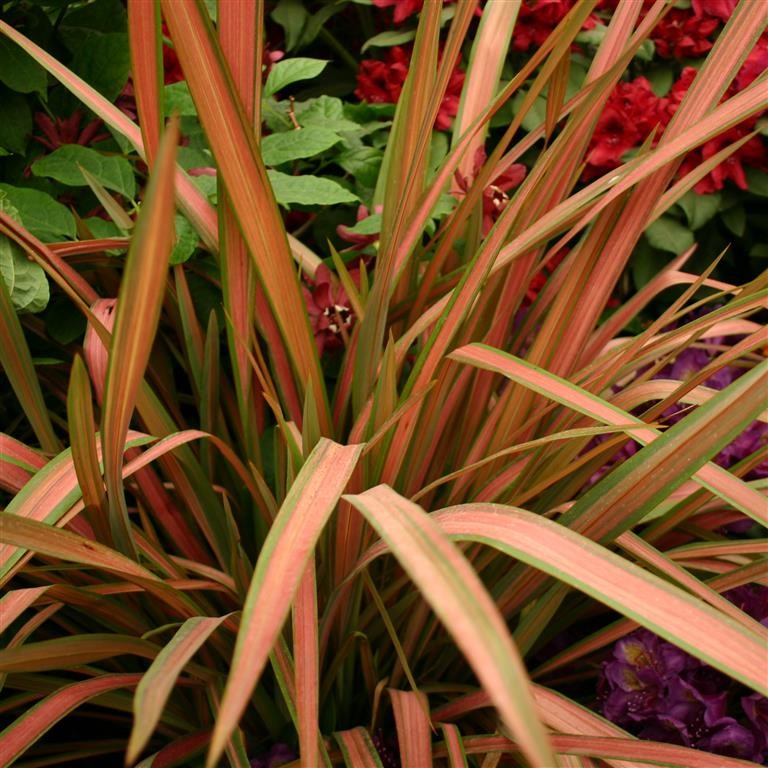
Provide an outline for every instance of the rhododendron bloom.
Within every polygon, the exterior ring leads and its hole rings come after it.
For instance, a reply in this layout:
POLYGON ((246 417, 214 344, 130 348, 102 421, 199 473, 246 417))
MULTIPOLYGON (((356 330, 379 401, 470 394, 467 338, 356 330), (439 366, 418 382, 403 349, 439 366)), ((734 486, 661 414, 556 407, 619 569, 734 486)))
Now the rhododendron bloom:
MULTIPOLYGON (((393 16, 393 20, 395 24, 399 24, 409 17, 420 12, 423 8, 424 0, 372 0, 374 6, 381 8, 387 8, 392 7, 394 11, 393 16)), ((444 5, 452 4, 456 0, 444 0, 444 5)), ((481 11, 478 5, 475 9, 475 15, 480 15, 481 11)))
POLYGON ((713 43, 708 37, 721 26, 718 18, 694 15, 689 11, 673 8, 655 27, 651 36, 658 55, 664 58, 673 58, 678 59, 702 57, 712 48, 713 43))
POLYGON ((699 17, 706 16, 714 17, 725 23, 728 21, 738 3, 738 0, 692 0, 691 5, 694 15, 699 17))
MULTIPOLYGON (((741 697, 739 711, 731 694, 735 684, 725 675, 679 649, 646 629, 641 628, 621 639, 614 646, 611 660, 604 663, 598 689, 603 713, 610 720, 628 728, 642 738, 672 743, 761 763, 765 757, 768 740, 768 699, 758 694, 741 697)), ((732 590, 723 594, 743 610, 768 603, 768 588, 754 584, 732 590)))
MULTIPOLYGON (((358 88, 353 92, 359 99, 372 103, 396 103, 400 97, 408 72, 411 54, 400 46, 395 46, 387 50, 384 60, 362 60, 357 75, 358 88)), ((457 114, 460 97, 465 75, 457 66, 451 74, 446 91, 439 109, 435 124, 436 130, 445 130, 450 127, 453 117, 457 114)))

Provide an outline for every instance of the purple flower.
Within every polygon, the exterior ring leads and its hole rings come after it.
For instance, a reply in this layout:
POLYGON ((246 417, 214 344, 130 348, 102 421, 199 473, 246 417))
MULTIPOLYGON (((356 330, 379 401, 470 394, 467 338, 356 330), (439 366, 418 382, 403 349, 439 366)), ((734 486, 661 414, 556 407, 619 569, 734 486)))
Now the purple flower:
MULTIPOLYGON (((689 655, 646 629, 638 629, 615 643, 611 660, 604 663, 598 686, 598 695, 605 717, 630 730, 641 738, 682 745, 715 753, 750 760, 760 764, 768 758, 768 699, 756 693, 739 697, 737 684, 720 672, 689 655)), ((749 584, 728 591, 723 595, 750 616, 768 625, 768 588, 757 584, 749 584)))
POLYGON ((606 717, 617 723, 626 725, 651 719, 660 714, 667 714, 669 685, 678 678, 679 674, 697 663, 692 657, 645 629, 640 629, 616 642, 613 653, 614 659, 604 665, 603 711, 606 717))
POLYGON ((723 596, 749 616, 768 627, 768 587, 757 584, 745 584, 723 593, 723 596))
MULTIPOLYGON (((741 698, 741 706, 743 711, 748 719, 751 730, 755 737, 756 743, 756 752, 764 753, 768 752, 768 698, 756 693, 741 698)), ((760 757, 753 758, 758 761, 760 757)))
POLYGON ((282 743, 276 743, 267 751, 251 759, 250 764, 251 768, 275 768, 297 759, 299 757, 294 750, 286 744, 282 743))
POLYGON ((762 759, 762 750, 756 751, 755 736, 752 731, 741 725, 731 717, 725 717, 715 727, 707 729, 706 733, 692 745, 699 749, 728 756, 757 761, 762 759))

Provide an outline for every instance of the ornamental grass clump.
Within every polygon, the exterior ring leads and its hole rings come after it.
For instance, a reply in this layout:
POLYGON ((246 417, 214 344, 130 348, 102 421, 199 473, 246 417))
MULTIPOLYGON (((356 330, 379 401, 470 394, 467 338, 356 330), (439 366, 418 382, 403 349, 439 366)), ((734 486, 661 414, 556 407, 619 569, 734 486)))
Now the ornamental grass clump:
MULTIPOLYGON (((685 270, 696 249, 688 243, 631 291, 622 286, 639 243, 660 242, 691 206, 696 186, 759 134, 753 130, 681 172, 686 156, 768 108, 765 71, 737 90, 730 89, 767 25, 763 3, 735 4, 669 121, 612 161, 608 172, 585 175, 601 118, 628 70, 672 10, 665 2, 553 3, 533 54, 510 72, 528 5, 509 2, 407 3, 393 17, 411 24, 412 50, 396 107, 299 91, 297 83, 321 84, 326 61, 293 54, 334 24, 374 18, 366 7, 272 9, 286 31, 286 56, 268 57, 263 3, 130 2, 125 23, 137 122, 111 102, 125 99, 125 81, 94 87, 29 36, 0 20, 0 40, 46 88, 68 89, 113 135, 105 145, 60 147, 29 166, 35 186, 0 185, 0 253, 19 279, 0 279, 0 360, 10 387, 0 442, 0 576, 3 624, 0 765, 271 766, 288 759, 301 766, 669 766, 735 768, 760 754, 756 728, 750 750, 714 750, 764 718, 766 629, 733 594, 765 578, 765 481, 751 473, 768 451, 762 438, 727 468, 712 460, 756 422, 766 424, 766 273, 730 282, 711 264, 699 273, 685 270), (654 672, 695 714, 663 711, 677 723, 702 722, 709 731, 673 742, 626 714, 611 686, 652 674, 629 650, 644 645, 671 666, 654 672), (689 350, 725 337, 697 374, 677 379, 655 377, 689 350), (592 59, 574 79, 571 56, 598 19, 592 59), (455 114, 442 114, 460 62, 464 77, 455 114), (744 712, 730 715, 722 698, 738 685, 744 712), (67 188, 79 190, 73 213, 52 206, 67 188), (175 52, 173 81, 163 85, 164 44, 175 52), (732 366, 741 372, 719 390, 706 383, 732 366), (612 459, 629 438, 639 446, 624 462, 612 459), (34 216, 33 199, 63 218, 34 216), (671 424, 662 415, 679 402, 686 408, 671 424), (97 201, 101 215, 81 218, 97 201)), ((56 27, 71 39, 87 20, 103 29, 112 17, 58 9, 56 27)), ((100 37, 83 35, 96 57, 100 37)))

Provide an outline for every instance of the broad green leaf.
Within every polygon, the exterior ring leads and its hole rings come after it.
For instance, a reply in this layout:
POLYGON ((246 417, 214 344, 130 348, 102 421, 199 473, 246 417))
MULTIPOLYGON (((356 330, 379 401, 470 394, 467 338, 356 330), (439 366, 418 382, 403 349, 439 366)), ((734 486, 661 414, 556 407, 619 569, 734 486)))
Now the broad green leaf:
POLYGON ((45 96, 47 88, 47 75, 44 69, 30 56, 15 43, 4 37, 0 37, 0 81, 16 92, 25 93, 38 92, 41 96, 45 96))
POLYGON ((272 19, 283 28, 285 35, 285 47, 287 51, 293 50, 299 41, 306 23, 310 15, 304 4, 303 0, 280 0, 270 14, 272 19))
POLYGON ((651 245, 660 250, 678 255, 692 246, 694 242, 693 234, 689 228, 669 216, 663 216, 651 224, 645 231, 645 236, 651 245))
POLYGON ((366 187, 374 188, 381 168, 384 153, 378 148, 364 146, 358 148, 346 150, 338 155, 335 160, 346 172, 353 176, 358 183, 366 187))
POLYGON ((339 98, 324 95, 294 104, 294 114, 298 123, 303 127, 312 125, 339 132, 358 132, 363 128, 359 124, 344 117, 344 104, 339 98))
POLYGON ((99 2, 80 4, 62 3, 62 5, 69 6, 68 11, 61 25, 61 33, 67 45, 74 49, 82 39, 83 34, 96 31, 101 33, 120 32, 125 32, 127 27, 127 14, 123 3, 119 0, 99 0, 99 2))
POLYGON ((226 686, 216 722, 206 765, 210 768, 217 765, 231 734, 245 709, 288 615, 295 593, 320 535, 334 509, 358 461, 363 445, 340 446, 324 438, 318 443, 300 470, 267 536, 258 558, 243 610, 240 628, 226 686))
POLYGON ((117 98, 127 81, 130 71, 130 55, 127 34, 120 32, 111 32, 102 34, 90 34, 77 45, 70 67, 77 74, 108 99, 112 101, 117 98))
POLYGON ((284 206, 292 204, 315 205, 329 205, 358 202, 359 198, 340 184, 330 179, 309 175, 293 176, 269 169, 267 175, 278 203, 284 206))
POLYGON ((379 234, 381 227, 381 214, 377 214, 375 213, 359 221, 354 225, 346 228, 351 233, 362 235, 370 235, 379 234))
POLYGON ((0 87, 0 147, 14 153, 23 154, 26 149, 28 136, 32 131, 32 115, 26 96, 0 87))
POLYGON ((746 227, 746 213, 743 204, 738 204, 720 213, 720 216, 723 222, 730 231, 738 237, 743 237, 746 227))
POLYGON ((749 192, 764 197, 768 196, 768 174, 755 168, 746 168, 745 173, 747 180, 749 192))
POLYGON ((721 195, 716 193, 701 195, 692 190, 687 193, 678 201, 678 205, 683 209, 690 229, 696 230, 712 219, 719 209, 721 202, 721 195))
POLYGON ((170 258, 170 264, 172 265, 184 263, 191 257, 195 250, 199 241, 199 235, 187 218, 180 214, 176 214, 174 218, 176 240, 170 258))
POLYGON ((360 52, 363 53, 370 47, 390 47, 400 45, 409 42, 415 38, 416 34, 415 30, 388 30, 377 34, 367 40, 363 45, 360 52))
POLYGON ((180 116, 196 116, 197 112, 186 81, 169 84, 164 86, 164 107, 166 114, 171 114, 176 111, 180 116))
POLYGON ((123 157, 105 155, 95 150, 77 145, 64 145, 49 155, 43 157, 33 163, 31 169, 35 175, 52 178, 68 186, 87 186, 87 182, 78 168, 78 164, 85 168, 105 187, 133 199, 136 191, 134 174, 130 163, 123 157))
MULTIPOLYGON (((535 710, 531 688, 523 662, 500 613, 480 579, 459 548, 448 540, 431 515, 387 486, 381 485, 360 494, 343 497, 359 510, 382 539, 381 551, 390 550, 450 633, 499 713, 501 720, 511 729, 523 753, 532 765, 556 765, 547 736, 535 710)), ((370 561, 367 557, 357 567, 362 567, 370 561)))
POLYGON ((47 279, 44 271, 38 264, 27 258, 18 246, 3 235, 0 235, 0 275, 4 281, 14 308, 19 312, 40 312, 47 306, 50 294, 47 279))
POLYGON ((18 187, 8 184, 0 183, 0 192, 5 193, 5 200, 17 210, 21 223, 34 235, 44 242, 50 242, 63 239, 75 239, 76 229, 74 217, 68 208, 57 201, 47 193, 29 187, 18 187))
POLYGON ((290 84, 304 80, 311 79, 319 75, 328 64, 327 60, 300 57, 278 61, 272 67, 267 77, 263 92, 265 98, 273 95, 290 84))
POLYGON ((313 157, 329 149, 341 140, 335 131, 320 127, 308 126, 300 129, 272 134, 263 138, 260 146, 264 164, 273 166, 298 159, 313 157))

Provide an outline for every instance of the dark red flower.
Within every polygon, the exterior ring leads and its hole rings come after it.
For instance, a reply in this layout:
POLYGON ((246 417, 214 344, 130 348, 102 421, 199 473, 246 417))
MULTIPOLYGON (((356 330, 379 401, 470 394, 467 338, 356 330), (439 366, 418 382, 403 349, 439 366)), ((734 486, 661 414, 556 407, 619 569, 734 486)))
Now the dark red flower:
MULTIPOLYGON (((575 4, 575 0, 526 0, 521 4, 512 38, 512 50, 523 52, 527 51, 532 47, 540 47, 559 23, 568 13, 575 4)), ((597 20, 591 15, 584 25, 585 29, 592 28, 597 20)))
POLYGON ((421 11, 423 4, 423 0, 373 0, 373 5, 379 8, 384 8, 393 7, 394 11, 393 20, 397 25, 412 15, 421 11))
MULTIPOLYGON (((483 235, 487 234, 506 206, 509 199, 507 192, 519 186, 525 177, 528 169, 523 165, 516 162, 495 178, 483 191, 483 235)), ((476 150, 473 166, 472 179, 476 178, 486 158, 485 150, 481 147, 476 150)), ((460 197, 469 191, 470 180, 456 172, 455 177, 460 197)))
MULTIPOLYGON (((735 185, 742 189, 748 188, 744 165, 768 171, 768 147, 763 136, 757 134, 695 185, 694 190, 700 194, 708 194, 724 188, 726 181, 730 179, 735 185)), ((682 176, 695 169, 704 161, 735 141, 745 136, 752 131, 760 115, 756 115, 717 136, 686 155, 677 174, 682 176)), ((686 67, 679 78, 673 85, 663 101, 662 113, 665 125, 676 111, 697 73, 693 67, 686 67)), ((763 57, 768 58, 768 43, 761 41, 750 56, 729 90, 731 94, 738 90, 740 82, 746 85, 763 70, 768 62, 760 63, 763 57)))
POLYGON ((728 21, 738 3, 738 0, 692 0, 691 6, 695 16, 699 17, 708 16, 716 18, 725 23, 728 21))
POLYGON ((65 144, 78 144, 86 146, 110 137, 108 132, 98 132, 103 125, 103 121, 96 117, 80 127, 85 114, 77 108, 68 118, 58 118, 52 119, 45 113, 39 112, 34 115, 34 122, 43 133, 44 137, 32 135, 33 139, 52 151, 65 144))
POLYGON ((763 34, 760 38, 748 57, 734 80, 733 87, 736 91, 740 91, 752 83, 757 77, 768 69, 768 34, 763 34))
MULTIPOLYGON (((164 79, 164 83, 167 84, 178 82, 184 80, 185 78, 175 50, 172 46, 164 42, 162 48, 164 79)), ((165 22, 162 23, 162 34, 167 38, 169 35, 169 31, 165 22)))
POLYGON ((357 76, 358 86, 354 93, 359 99, 372 103, 397 103, 407 76, 410 59, 410 55, 402 46, 395 46, 388 49, 383 60, 366 59, 361 61, 357 76))
POLYGON ((620 165, 626 152, 638 146, 661 124, 666 124, 668 118, 664 108, 665 104, 654 93, 648 80, 641 76, 630 82, 618 84, 609 98, 599 119, 587 152, 587 167, 583 175, 584 180, 589 180, 620 165))
MULTIPOLYGON (((424 0, 372 0, 374 6, 381 8, 394 7, 393 19, 394 23, 398 24, 413 15, 420 12, 423 7, 424 0)), ((481 15, 481 11, 479 5, 475 10, 475 15, 481 15)), ((445 0, 445 4, 449 4, 455 2, 455 0, 445 0)))
MULTIPOLYGON (((357 76, 358 86, 354 93, 359 99, 372 103, 397 103, 407 76, 411 53, 400 46, 394 46, 387 50, 384 61, 370 59, 361 61, 357 76)), ((435 122, 435 129, 444 130, 450 127, 453 117, 457 114, 460 96, 465 74, 457 66, 452 73, 435 122)))
MULTIPOLYGON (((326 350, 341 349, 345 343, 345 337, 351 328, 355 318, 347 293, 338 281, 332 281, 330 270, 323 264, 318 267, 312 286, 301 285, 318 350, 321 357, 326 350)), ((359 269, 354 268, 350 270, 350 275, 355 282, 359 282, 359 269)))
POLYGON ((677 59, 702 57, 712 48, 713 42, 709 38, 715 30, 720 27, 720 21, 717 17, 693 15, 689 10, 673 9, 655 26, 651 36, 658 55, 664 58, 673 58, 677 59))

